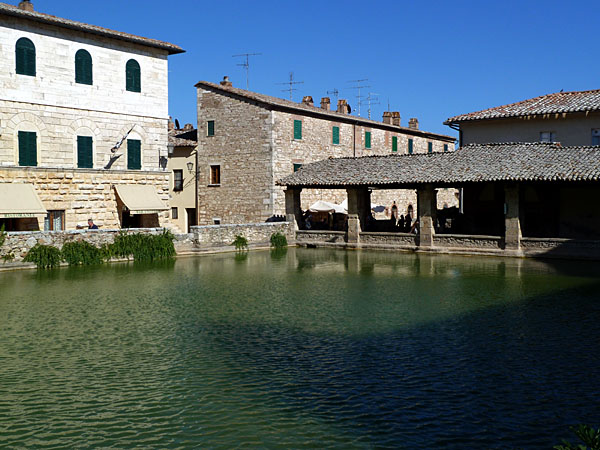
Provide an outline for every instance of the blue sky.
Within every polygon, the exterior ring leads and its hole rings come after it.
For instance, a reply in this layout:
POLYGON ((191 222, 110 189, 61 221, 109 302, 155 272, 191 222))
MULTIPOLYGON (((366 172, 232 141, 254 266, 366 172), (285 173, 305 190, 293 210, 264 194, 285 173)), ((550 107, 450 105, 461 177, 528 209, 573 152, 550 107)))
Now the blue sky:
MULTIPOLYGON (((263 53, 250 60, 250 90, 287 99, 288 94, 282 91, 291 71, 297 81, 304 81, 294 93, 294 100, 300 102, 302 95, 312 95, 315 102, 336 88, 357 113, 356 91, 348 81, 367 78, 370 87, 361 93, 377 92, 380 104, 372 106, 371 117, 380 121, 389 101, 390 109, 400 111, 403 125, 412 117, 419 117, 421 130, 457 135, 442 123, 447 117, 558 91, 600 89, 600 59, 598 55, 598 24, 600 1, 515 0, 393 1, 303 1, 271 0, 207 2, 196 0, 165 1, 151 0, 32 0, 38 11, 174 43, 185 49, 187 53, 171 56, 169 66, 170 114, 182 123, 196 121, 195 83, 200 80, 218 82, 227 74, 236 87, 246 87, 245 69, 236 65, 242 60, 231 55, 249 52, 263 53)), ((360 116, 367 117, 367 105, 363 104, 360 116)), ((16 5, 18 0, 3 0, 16 5)))

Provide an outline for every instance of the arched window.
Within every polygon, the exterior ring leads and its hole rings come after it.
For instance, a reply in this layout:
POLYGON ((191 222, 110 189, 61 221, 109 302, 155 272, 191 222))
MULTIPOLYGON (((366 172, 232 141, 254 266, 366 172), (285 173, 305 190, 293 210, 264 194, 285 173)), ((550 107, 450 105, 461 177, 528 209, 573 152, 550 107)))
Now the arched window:
POLYGON ((81 49, 76 52, 75 59, 75 79, 76 83, 82 84, 93 85, 92 64, 92 58, 90 54, 85 49, 81 49))
POLYGON ((26 38, 20 38, 16 43, 16 74, 35 76, 36 74, 36 56, 35 47, 32 41, 26 38))
POLYGON ((141 72, 139 63, 136 60, 132 59, 127 62, 126 67, 126 90, 133 92, 141 92, 141 72))

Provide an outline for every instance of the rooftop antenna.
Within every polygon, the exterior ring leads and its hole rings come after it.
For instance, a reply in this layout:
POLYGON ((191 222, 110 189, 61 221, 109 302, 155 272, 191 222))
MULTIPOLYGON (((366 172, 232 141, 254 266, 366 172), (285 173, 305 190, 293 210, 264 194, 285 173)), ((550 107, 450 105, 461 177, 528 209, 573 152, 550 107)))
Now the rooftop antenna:
MULTIPOLYGON (((369 92, 367 97, 368 107, 368 118, 371 119, 371 106, 380 104, 379 100, 376 97, 380 95, 376 93, 369 92)), ((388 107, 389 109, 389 104, 388 107)))
POLYGON ((335 102, 336 104, 338 99, 339 93, 339 92, 337 88, 332 89, 334 90, 328 91, 327 90, 327 94, 330 94, 334 96, 335 98, 335 102))
POLYGON ((352 83, 357 83, 353 86, 350 87, 358 90, 357 97, 356 95, 358 107, 358 116, 362 115, 361 114, 361 108, 362 100, 363 96, 361 96, 361 89, 372 87, 369 85, 361 84, 364 82, 369 81, 369 79, 360 79, 356 80, 351 80, 347 82, 352 83))
POLYGON ((249 56, 253 56, 262 55, 262 53, 243 53, 245 54, 240 54, 232 55, 232 57, 245 57, 245 62, 236 65, 244 67, 246 70, 246 90, 249 90, 249 66, 250 68, 249 60, 249 56))
POLYGON ((289 97, 290 101, 293 101, 293 91, 299 90, 293 87, 293 86, 297 84, 302 84, 305 82, 301 81, 294 81, 293 76, 293 72, 289 72, 289 82, 279 83, 276 84, 284 85, 288 85, 289 87, 287 88, 282 90, 282 92, 288 92, 289 90, 289 97))

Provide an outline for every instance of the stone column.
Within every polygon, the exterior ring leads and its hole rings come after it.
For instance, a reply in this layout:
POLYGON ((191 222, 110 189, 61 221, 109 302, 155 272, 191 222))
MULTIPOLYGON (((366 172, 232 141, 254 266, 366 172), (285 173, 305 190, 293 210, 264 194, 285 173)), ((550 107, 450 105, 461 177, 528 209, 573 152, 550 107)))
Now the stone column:
POLYGON ((348 244, 358 245, 360 241, 360 230, 361 232, 360 217, 360 189, 354 188, 347 188, 348 204, 348 223, 347 240, 348 244))
POLYGON ((365 188, 361 188, 359 191, 358 211, 361 228, 361 231, 367 231, 367 223, 371 208, 371 192, 365 188))
POLYGON ((417 202, 419 226, 419 246, 425 247, 429 247, 433 246, 434 236, 435 233, 433 220, 437 206, 436 192, 431 185, 427 185, 418 189, 417 190, 417 202))
POLYGON ((522 236, 521 231, 519 209, 519 188, 517 184, 505 186, 505 234, 504 239, 505 245, 505 249, 518 250, 520 249, 520 241, 522 236))
POLYGON ((298 230, 302 222, 301 197, 300 196, 302 188, 289 188, 284 191, 285 193, 285 199, 286 221, 291 222, 293 225, 294 230, 298 230))

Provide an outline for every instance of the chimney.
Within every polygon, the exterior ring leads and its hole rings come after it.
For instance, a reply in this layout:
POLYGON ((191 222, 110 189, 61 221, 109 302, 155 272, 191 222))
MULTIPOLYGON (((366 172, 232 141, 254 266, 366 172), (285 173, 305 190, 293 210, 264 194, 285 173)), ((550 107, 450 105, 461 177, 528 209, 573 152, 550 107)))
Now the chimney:
POLYGON ((387 124, 391 124, 392 122, 392 113, 388 111, 384 111, 386 112, 383 112, 383 120, 382 118, 383 123, 387 124))
POLYGON ((330 110, 330 98, 328 97, 324 97, 322 98, 321 99, 321 109, 328 111, 330 110))
POLYGON ((169 116, 168 123, 168 130, 171 131, 175 129, 175 125, 173 121, 171 116, 169 116))
POLYGON ((312 96, 304 96, 302 100, 302 104, 309 106, 314 106, 314 104, 312 96))
POLYGON ((18 7, 19 9, 31 12, 34 12, 34 7, 30 0, 23 0, 19 3, 18 7))
POLYGON ((417 118, 410 118, 409 121, 409 125, 408 123, 409 128, 414 129, 419 129, 419 123, 417 118))
POLYGON ((220 83, 221 86, 228 87, 232 87, 232 81, 231 83, 228 76, 224 76, 223 80, 220 83))
POLYGON ((350 110, 350 106, 347 104, 347 100, 343 99, 339 99, 338 101, 337 108, 337 112, 345 114, 349 114, 350 110))
POLYGON ((193 124, 189 123, 186 123, 183 128, 184 131, 190 131, 194 129, 194 128, 193 124))
MULTIPOLYGON (((401 117, 399 112, 397 111, 395 111, 391 113, 391 121, 392 125, 399 126, 401 125, 401 117)), ((418 129, 418 125, 417 123, 417 127, 418 129)))

